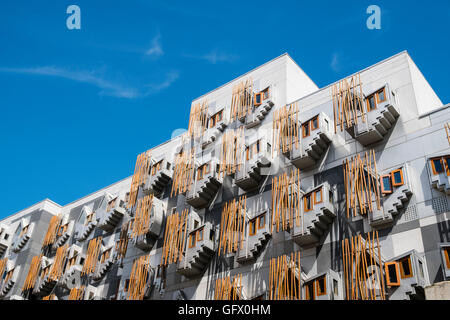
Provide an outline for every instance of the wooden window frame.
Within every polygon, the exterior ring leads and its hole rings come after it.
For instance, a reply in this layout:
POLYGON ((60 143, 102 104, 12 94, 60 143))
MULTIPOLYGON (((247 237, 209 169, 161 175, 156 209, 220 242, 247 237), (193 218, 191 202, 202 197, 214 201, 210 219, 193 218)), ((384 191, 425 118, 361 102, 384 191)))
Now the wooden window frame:
POLYGON ((386 281, 387 286, 392 287, 400 286, 400 275, 398 263, 394 261, 395 262, 386 262, 384 265, 385 269, 386 281), (397 280, 396 282, 392 282, 389 273, 389 266, 390 266, 393 265, 395 266, 395 269, 397 280))
POLYGON ((257 228, 258 230, 266 228, 265 227, 265 213, 263 214, 259 216, 258 215, 257 222, 257 228), (261 225, 261 221, 263 221, 262 227, 261 225))
POLYGON ((447 176, 450 176, 450 164, 449 166, 450 160, 450 156, 446 156, 442 158, 444 160, 442 161, 444 165, 444 171, 446 172, 447 176))
POLYGON ((392 188, 393 190, 391 175, 389 174, 385 175, 382 175, 380 178, 381 190, 382 194, 391 194, 393 192, 392 188), (386 190, 384 184, 384 178, 388 176, 391 189, 390 190, 386 190))
POLYGON ((401 169, 397 169, 391 172, 391 177, 392 181, 391 182, 393 187, 401 186, 404 185, 403 172, 403 170, 401 169), (396 172, 400 172, 401 182, 397 183, 396 184, 394 175, 396 172))
POLYGON ((387 101, 387 99, 385 87, 383 87, 383 88, 377 91, 376 93, 376 97, 377 105, 380 103, 387 101), (380 100, 379 96, 380 92, 383 92, 384 98, 384 100, 380 100))
POLYGON ((377 100, 376 93, 370 95, 366 98, 366 102, 367 112, 369 112, 377 109, 377 100), (371 108, 370 103, 370 99, 373 98, 374 100, 374 106, 375 107, 371 108))
POLYGON ((322 296, 327 294, 326 281, 326 276, 323 276, 315 280, 316 284, 316 296, 322 296), (322 280, 323 278, 324 284, 324 290, 323 292, 320 288, 319 281, 322 280))
POLYGON ((261 105, 263 100, 262 99, 262 94, 260 91, 259 93, 255 93, 254 96, 254 106, 257 107, 261 105), (257 102, 257 98, 259 95, 259 103, 257 102))
POLYGON ((192 248, 195 247, 196 243, 196 232, 193 232, 189 234, 189 237, 188 242, 189 240, 188 248, 192 248))
POLYGON ((323 197, 322 188, 315 190, 314 193, 314 204, 318 204, 323 202, 323 197), (317 201, 317 196, 316 196, 319 191, 320 193, 320 201, 317 201))
POLYGON ((257 230, 257 222, 255 217, 254 219, 250 220, 249 223, 249 236, 254 236, 256 234, 257 230), (253 229, 253 231, 251 230, 253 229), (253 225, 253 228, 252 227, 253 225))
POLYGON ((305 138, 309 136, 310 136, 311 132, 310 125, 310 121, 308 121, 303 124, 302 125, 302 137, 305 138), (308 134, 305 134, 305 130, 306 126, 308 128, 307 131, 308 129, 308 134))
POLYGON ((203 241, 204 235, 204 227, 202 227, 198 229, 196 233, 196 242, 200 242, 203 241))
POLYGON ((410 255, 408 256, 398 260, 399 268, 400 266, 400 271, 401 279, 404 279, 413 277, 413 271, 411 263, 411 257, 410 255), (405 274, 405 271, 403 267, 403 263, 401 262, 405 261, 406 260, 408 261, 409 271, 410 269, 410 274, 405 274))
POLYGON ((304 196, 304 212, 308 212, 313 210, 313 202, 312 195, 310 194, 308 194, 304 196), (311 199, 310 200, 310 207, 311 207, 308 211, 307 206, 307 198, 311 199))
POLYGON ((444 250, 444 255, 445 259, 446 269, 450 269, 450 247, 442 247, 443 252, 444 250))
POLYGON ((313 131, 319 128, 319 118, 320 117, 316 116, 314 117, 310 120, 311 124, 310 127, 311 125, 310 131, 313 131), (317 122, 317 126, 314 126, 314 120, 318 121, 317 122))
POLYGON ((305 284, 305 296, 306 300, 315 300, 316 296, 316 290, 314 281, 313 281, 305 284), (313 288, 312 289, 312 299, 311 298, 309 295, 309 287, 313 288))
POLYGON ((246 149, 246 160, 249 161, 250 159, 250 146, 247 146, 246 149))
POLYGON ((210 167, 210 162, 206 162, 208 163, 203 164, 203 176, 204 176, 210 173, 211 169, 210 170, 211 165, 210 167))
POLYGON ((269 94, 269 88, 271 87, 267 87, 267 88, 261 91, 262 96, 261 97, 262 100, 260 101, 263 101, 269 98, 270 97, 269 94))
POLYGON ((430 159, 433 175, 437 175, 445 172, 445 170, 444 165, 442 161, 442 157, 438 157, 430 159), (435 160, 439 160, 442 168, 442 171, 439 171, 439 172, 436 170, 434 162, 435 160))

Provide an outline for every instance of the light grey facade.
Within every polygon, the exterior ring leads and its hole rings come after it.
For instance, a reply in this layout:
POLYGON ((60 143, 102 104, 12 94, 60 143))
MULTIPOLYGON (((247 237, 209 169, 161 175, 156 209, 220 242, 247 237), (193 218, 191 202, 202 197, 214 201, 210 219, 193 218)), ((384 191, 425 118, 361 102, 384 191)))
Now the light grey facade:
POLYGON ((206 128, 200 136, 189 139, 179 136, 151 150, 151 161, 137 190, 137 203, 130 207, 132 176, 62 207, 47 199, 0 221, 0 259, 5 262, 0 278, 0 299, 39 299, 51 295, 52 299, 67 300, 73 289, 82 288, 81 299, 128 299, 136 284, 130 278, 137 258, 146 256, 140 290, 142 299, 214 299, 216 280, 227 276, 242 275, 239 298, 243 299, 270 298, 270 259, 300 251, 301 266, 294 276, 300 283, 302 297, 331 300, 349 298, 344 272, 342 240, 378 231, 383 288, 386 299, 424 299, 427 287, 450 279, 450 142, 443 125, 450 120, 450 109, 440 101, 406 51, 359 71, 364 107, 371 95, 384 89, 384 97, 373 110, 366 112, 367 120, 344 130, 335 130, 332 85, 319 89, 289 56, 285 54, 194 100, 191 105, 207 101, 208 105, 206 128), (343 161, 374 149, 379 182, 385 176, 392 177, 391 193, 382 194, 380 207, 365 215, 347 216, 343 161), (300 169, 299 202, 302 222, 293 221, 292 228, 276 231, 273 205, 273 178, 300 169), (299 106, 298 125, 292 130, 299 130, 300 142, 290 152, 276 150, 273 131, 274 112, 294 103, 299 106), (233 86, 251 78, 253 95, 270 88, 258 106, 254 95, 247 115, 233 120, 231 113, 233 86), (243 131, 243 147, 235 151, 241 160, 234 173, 220 173, 223 134, 238 129, 243 131), (195 154, 193 176, 187 180, 188 190, 173 194, 173 185, 178 182, 175 172, 177 154, 192 147, 195 154), (178 240, 180 260, 162 264, 168 242, 168 216, 186 211, 186 222, 177 225, 182 229, 178 240), (242 232, 221 226, 225 204, 244 196, 246 200, 242 232), (56 281, 46 280, 42 270, 56 262, 56 249, 67 245, 61 274, 56 281), (152 199, 144 234, 133 234, 140 205, 145 196, 152 199), (33 288, 23 290, 33 256, 41 255, 41 263, 33 288), (231 253, 219 253, 224 230, 238 238, 238 248, 231 253), (60 217, 58 233, 52 245, 42 248, 51 218, 56 215, 60 217), (102 241, 94 255, 94 270, 86 275, 82 268, 90 259, 90 241, 99 237, 102 241), (389 263, 400 271, 397 275, 398 284, 388 286, 389 263), (302 137, 302 126, 317 117, 317 123, 306 137, 302 137), (121 238, 127 245, 126 253, 121 256, 119 248, 121 238), (315 202, 305 213, 305 201, 315 202), (394 185, 398 178, 401 171, 401 183, 394 185))

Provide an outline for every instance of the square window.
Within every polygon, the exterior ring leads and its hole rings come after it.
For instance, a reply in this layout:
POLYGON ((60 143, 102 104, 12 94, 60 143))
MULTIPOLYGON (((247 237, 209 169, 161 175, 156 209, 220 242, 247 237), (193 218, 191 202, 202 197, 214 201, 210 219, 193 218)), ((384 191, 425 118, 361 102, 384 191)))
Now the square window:
POLYGON ((381 177, 381 190, 383 194, 387 194, 392 193, 391 175, 384 175, 382 176, 381 177))
POLYGON ((391 172, 392 180, 392 185, 395 186, 400 186, 404 184, 403 178, 402 169, 398 169, 391 172))
POLYGON ((321 189, 314 191, 314 204, 317 204, 322 202, 322 189, 321 189))
POLYGON ((401 276, 402 279, 407 278, 409 278, 413 276, 411 265, 411 257, 409 256, 400 260, 399 261, 401 276))
POLYGON ((434 175, 439 174, 444 172, 443 164, 442 163, 442 159, 440 158, 434 158, 436 159, 431 159, 431 163, 432 169, 434 175))

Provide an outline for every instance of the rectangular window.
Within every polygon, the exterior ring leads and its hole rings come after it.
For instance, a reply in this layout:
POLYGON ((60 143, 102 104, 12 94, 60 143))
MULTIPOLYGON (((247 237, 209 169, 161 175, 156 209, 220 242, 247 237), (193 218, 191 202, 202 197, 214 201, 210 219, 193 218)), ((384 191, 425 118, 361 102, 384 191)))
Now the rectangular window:
POLYGON ((196 237, 196 233, 194 232, 195 233, 191 233, 189 236, 189 248, 191 248, 195 246, 196 237))
POLYGON ((444 253, 446 268, 449 269, 450 269, 450 247, 444 247, 443 249, 444 253))
POLYGON ((395 186, 400 186, 404 184, 403 178, 402 169, 398 169, 391 172, 392 180, 392 185, 395 186))
POLYGON ((337 280, 333 279, 333 288, 334 296, 338 296, 339 295, 338 282, 337 280))
POLYGON ((263 229, 265 226, 265 214, 261 215, 258 218, 258 229, 263 229))
POLYGON ((375 97, 376 96, 372 95, 367 98, 367 111, 369 112, 376 109, 376 104, 375 97))
POLYGON ((205 163, 203 167, 204 167, 204 175, 209 174, 210 172, 210 163, 205 163))
POLYGON ((318 129, 318 116, 314 117, 311 121, 311 131, 318 129))
POLYGON ((262 101, 262 95, 261 93, 257 93, 255 94, 254 95, 254 106, 256 107, 260 105, 261 105, 262 101))
POLYGON ((304 211, 307 212, 312 210, 311 194, 304 196, 304 211))
POLYGON ((196 235, 197 233, 196 240, 198 242, 203 241, 203 236, 204 228, 199 228, 201 229, 197 230, 196 235))
POLYGON ((326 277, 324 276, 316 280, 317 293, 317 297, 318 296, 326 295, 326 277))
POLYGON ((314 192, 314 204, 317 204, 322 202, 322 189, 319 189, 314 192))
POLYGON ((407 278, 409 278, 413 276, 411 265, 411 257, 409 256, 399 260, 399 261, 401 276, 402 279, 407 278))
POLYGON ((315 294, 314 285, 314 281, 310 282, 311 283, 306 284, 306 300, 315 300, 315 294))
POLYGON ((252 236, 256 234, 256 219, 254 219, 249 221, 249 235, 252 236))
POLYGON ((385 175, 381 176, 381 190, 383 194, 387 194, 392 193, 391 176, 389 175, 385 175))
POLYGON ((131 280, 127 279, 125 281, 124 291, 127 292, 129 287, 129 283, 130 281, 131 280))
POLYGON ((332 203, 334 202, 334 195, 332 191, 330 189, 329 192, 329 202, 332 203))
POLYGON ((380 103, 386 101, 385 88, 382 89, 377 92, 377 102, 380 103))
POLYGON ((303 138, 308 137, 310 134, 309 121, 305 123, 302 126, 302 134, 303 138))
POLYGON ((389 263, 385 263, 385 267, 386 281, 388 286, 400 286, 400 281, 399 270, 397 262, 387 262, 389 263))
POLYGON ((444 163, 446 168, 446 172, 447 176, 450 176, 450 157, 446 157, 445 159, 444 157, 444 163))
POLYGON ((430 160, 431 161, 431 165, 432 169, 434 175, 439 174, 444 172, 443 164, 442 163, 442 159, 440 158, 435 158, 430 160))

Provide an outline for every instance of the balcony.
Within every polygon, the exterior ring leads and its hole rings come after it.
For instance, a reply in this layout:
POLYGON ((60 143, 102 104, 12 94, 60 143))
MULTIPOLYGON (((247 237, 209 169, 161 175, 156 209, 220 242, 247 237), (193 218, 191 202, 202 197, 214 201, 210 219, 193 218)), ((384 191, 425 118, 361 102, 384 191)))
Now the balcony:
POLYGON ((364 146, 366 146, 383 140, 385 135, 391 130, 400 115, 395 105, 395 99, 389 88, 388 84, 385 87, 370 94, 364 100, 365 107, 368 112, 365 115, 365 122, 362 121, 361 115, 359 115, 357 123, 353 126, 347 129, 350 135, 364 146))
POLYGON ((84 206, 82 209, 82 211, 80 219, 77 224, 76 227, 75 233, 77 241, 81 242, 87 239, 97 224, 97 222, 95 212, 93 212, 91 208, 84 206))
POLYGON ((93 279, 97 281, 101 280, 111 268, 115 262, 115 255, 111 252, 113 251, 112 246, 110 249, 104 250, 101 256, 100 260, 97 265, 96 270, 93 276, 93 279))
POLYGON ((144 187, 144 192, 148 194, 152 194, 158 197, 162 194, 171 181, 173 176, 173 172, 172 163, 168 162, 166 158, 163 158, 153 164, 150 170, 150 173, 146 179, 144 187))
POLYGON ((114 197, 107 193, 103 198, 97 210, 96 211, 96 215, 98 219, 98 223, 97 226, 101 229, 107 232, 114 230, 126 212, 124 206, 124 202, 117 196, 114 197))
POLYGON ((406 164, 394 170, 384 172, 380 177, 382 200, 382 209, 378 210, 374 201, 373 206, 373 212, 369 213, 370 221, 370 225, 374 228, 383 228, 392 225, 396 216, 397 216, 400 210, 404 208, 406 203, 408 202, 412 195, 408 171, 408 167, 406 164))
POLYGON ((307 300, 344 300, 344 290, 342 281, 340 276, 336 271, 330 270, 325 273, 320 274, 306 279, 303 286, 303 296, 307 300))
POLYGON ((9 293, 16 282, 19 275, 21 266, 14 266, 14 265, 12 261, 8 261, 6 270, 5 271, 5 277, 2 279, 0 279, 0 298, 3 298, 9 293))
POLYGON ((190 190, 188 190, 186 198, 186 202, 193 207, 197 209, 205 208, 215 197, 218 191, 222 184, 222 179, 217 172, 216 163, 214 160, 210 160, 210 161, 202 163, 201 165, 197 166, 195 179, 191 182, 190 190))
POLYGON ((260 139, 246 147, 243 163, 237 165, 236 172, 235 184, 245 191, 248 191, 257 188, 268 174, 272 159, 270 145, 264 142, 266 139, 260 139))
POLYGON ((246 128, 251 128, 259 125, 270 111, 275 104, 274 93, 274 88, 271 86, 261 92, 254 95, 253 104, 251 108, 251 113, 247 114, 245 120, 245 124, 246 128))
POLYGON ((82 265, 83 261, 84 263, 85 257, 82 253, 82 249, 80 246, 73 244, 68 249, 67 262, 63 273, 60 281, 61 285, 67 289, 73 288, 76 283, 77 279, 81 279, 82 265))
POLYGON ((302 198, 302 210, 299 216, 295 219, 294 226, 292 233, 293 240, 300 246, 307 246, 318 242, 322 235, 326 233, 336 216, 336 212, 334 204, 336 197, 334 191, 327 182, 325 182, 319 186, 312 189, 304 194, 302 198))
POLYGON ((149 215, 148 219, 143 218, 143 223, 149 223, 146 225, 141 225, 142 230, 138 230, 138 226, 134 224, 136 224, 136 217, 133 221, 132 226, 128 229, 129 234, 128 236, 133 244, 138 248, 145 251, 151 250, 156 241, 161 233, 164 220, 164 205, 162 201, 154 197, 152 198, 151 208, 148 208, 149 212, 143 212, 143 216, 149 215))
POLYGON ((387 291, 390 300, 419 299, 424 299, 424 288, 429 284, 425 267, 426 267, 424 258, 415 250, 412 250, 389 260, 389 262, 385 263, 385 270, 387 281, 387 291))
POLYGON ((73 221, 69 222, 68 220, 69 216, 66 216, 63 220, 62 224, 59 230, 53 247, 56 249, 64 245, 70 237, 71 234, 73 229, 74 223, 73 221))
POLYGON ((14 237, 12 243, 12 251, 16 253, 23 249, 28 242, 31 237, 31 236, 33 229, 34 224, 30 224, 28 220, 22 219, 14 235, 14 237))
POLYGON ((300 141, 297 143, 292 143, 292 149, 289 156, 292 163, 299 169, 306 169, 315 165, 321 158, 327 150, 332 140, 334 134, 332 130, 333 122, 323 113, 321 113, 304 122, 301 126, 300 141))
POLYGON ((268 212, 264 212, 259 214, 258 214, 247 222, 246 227, 246 234, 245 238, 240 243, 236 259, 238 263, 245 263, 249 261, 254 261, 260 254, 263 250, 267 241, 271 238, 269 216, 268 212))
POLYGON ((203 149, 207 147, 210 144, 217 140, 219 136, 223 133, 229 122, 229 113, 224 113, 224 109, 223 109, 209 117, 208 128, 203 135, 201 144, 203 149))
POLYGON ((431 186, 437 190, 446 194, 446 195, 450 195, 450 155, 434 157, 427 159, 430 176, 430 182, 431 186))
POLYGON ((50 270, 52 267, 54 259, 50 259, 44 256, 41 261, 41 271, 39 277, 38 277, 34 286, 33 293, 41 297, 47 296, 52 291, 56 284, 58 279, 50 276, 50 270))
POLYGON ((178 263, 177 272, 187 277, 194 277, 203 273, 211 260, 215 253, 215 244, 214 229, 211 223, 208 222, 203 225, 195 229, 190 232, 185 245, 185 250, 184 255, 180 262, 178 263))

